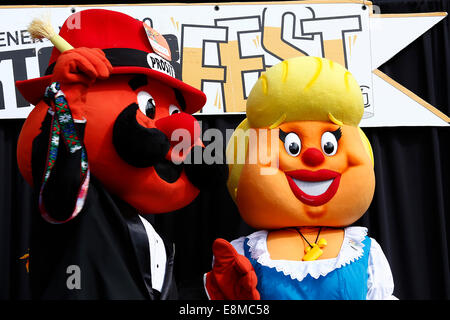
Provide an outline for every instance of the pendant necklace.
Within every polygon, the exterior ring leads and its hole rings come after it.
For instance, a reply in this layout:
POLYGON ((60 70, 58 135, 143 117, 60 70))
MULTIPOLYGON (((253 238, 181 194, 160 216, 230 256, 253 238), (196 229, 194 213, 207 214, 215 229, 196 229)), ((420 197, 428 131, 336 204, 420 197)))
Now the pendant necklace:
POLYGON ((320 227, 315 241, 311 246, 311 244, 303 235, 298 228, 294 228, 299 234, 306 242, 309 246, 305 248, 305 253, 302 259, 304 261, 312 261, 318 259, 323 253, 322 247, 323 248, 327 245, 327 241, 323 238, 322 238, 318 241, 319 237, 322 227, 320 227))

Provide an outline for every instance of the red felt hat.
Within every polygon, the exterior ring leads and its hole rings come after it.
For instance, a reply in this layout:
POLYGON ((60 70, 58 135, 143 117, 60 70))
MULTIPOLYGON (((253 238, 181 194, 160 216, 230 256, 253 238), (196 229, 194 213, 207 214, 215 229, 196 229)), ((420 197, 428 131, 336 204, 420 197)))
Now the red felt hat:
MULTIPOLYGON (((75 48, 80 47, 101 48, 113 67, 112 74, 143 74, 162 82, 171 87, 180 90, 186 100, 186 112, 191 114, 201 109, 207 100, 203 92, 175 78, 174 70, 169 61, 156 54, 152 47, 142 22, 125 14, 115 11, 100 9, 89 9, 78 12, 77 18, 70 16, 65 22, 60 30, 59 35, 75 48)), ((17 87, 26 100, 35 105, 42 99, 46 88, 50 84, 52 71, 60 52, 54 47, 49 61, 49 65, 45 76, 38 78, 15 82, 17 87)))

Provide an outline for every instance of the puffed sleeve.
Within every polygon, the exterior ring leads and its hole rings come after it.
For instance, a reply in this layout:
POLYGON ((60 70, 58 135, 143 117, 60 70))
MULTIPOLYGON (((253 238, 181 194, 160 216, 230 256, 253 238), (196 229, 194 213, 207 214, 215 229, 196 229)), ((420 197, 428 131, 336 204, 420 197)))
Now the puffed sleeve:
POLYGON ((245 237, 243 236, 239 238, 232 241, 231 242, 231 243, 237 252, 238 254, 245 255, 244 250, 244 245, 245 237))
POLYGON ((367 300, 398 300, 393 294, 394 285, 392 273, 388 262, 380 246, 376 240, 371 239, 371 246, 368 264, 368 291, 366 296, 367 300))

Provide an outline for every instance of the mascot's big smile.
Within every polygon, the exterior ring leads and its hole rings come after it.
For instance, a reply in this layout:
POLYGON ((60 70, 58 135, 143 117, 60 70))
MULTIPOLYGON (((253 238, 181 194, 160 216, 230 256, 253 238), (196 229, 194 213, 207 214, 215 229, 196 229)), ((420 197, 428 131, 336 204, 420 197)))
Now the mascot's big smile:
POLYGON ((330 200, 336 193, 338 189, 341 175, 340 173, 325 169, 316 171, 302 170, 290 171, 285 173, 290 187, 296 197, 305 204, 313 206, 319 206, 324 204, 330 200))

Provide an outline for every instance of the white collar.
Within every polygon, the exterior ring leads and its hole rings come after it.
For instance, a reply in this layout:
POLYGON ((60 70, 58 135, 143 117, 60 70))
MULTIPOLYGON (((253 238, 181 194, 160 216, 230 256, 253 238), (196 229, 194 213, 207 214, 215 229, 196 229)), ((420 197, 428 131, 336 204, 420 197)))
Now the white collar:
POLYGON ((325 276, 330 272, 354 261, 359 259, 364 254, 363 250, 364 244, 362 243, 367 233, 367 228, 361 227, 348 227, 344 229, 344 239, 339 253, 336 258, 308 261, 272 260, 267 248, 267 240, 268 230, 257 231, 247 236, 248 240, 249 251, 252 258, 262 265, 275 269, 279 272, 282 272, 286 275, 301 282, 308 274, 316 279, 320 276, 325 276))

